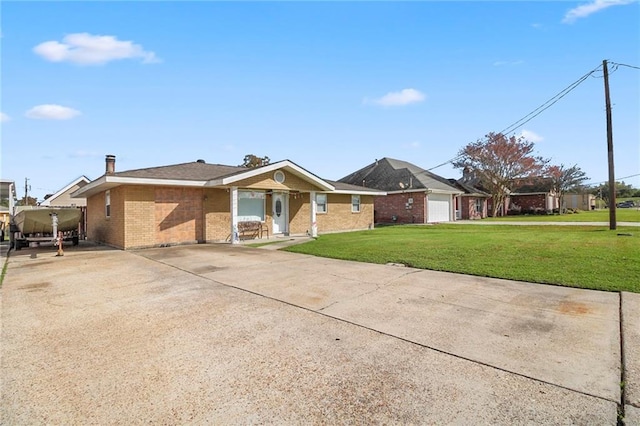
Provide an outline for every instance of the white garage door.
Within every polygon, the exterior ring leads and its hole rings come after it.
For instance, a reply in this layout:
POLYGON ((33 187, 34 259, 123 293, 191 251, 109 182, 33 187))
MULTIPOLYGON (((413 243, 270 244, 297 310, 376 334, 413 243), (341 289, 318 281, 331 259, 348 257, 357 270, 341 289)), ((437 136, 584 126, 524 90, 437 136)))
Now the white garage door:
POLYGON ((446 222, 450 221, 451 197, 450 195, 442 194, 428 194, 428 223, 439 222, 446 222))

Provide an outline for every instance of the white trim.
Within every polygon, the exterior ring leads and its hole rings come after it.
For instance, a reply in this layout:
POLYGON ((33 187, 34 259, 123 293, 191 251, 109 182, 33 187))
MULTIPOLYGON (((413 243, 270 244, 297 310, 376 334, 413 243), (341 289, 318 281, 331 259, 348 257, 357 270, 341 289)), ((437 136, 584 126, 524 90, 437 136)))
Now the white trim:
POLYGON ((383 196, 389 194, 388 192, 378 191, 369 191, 347 190, 335 190, 333 191, 324 191, 321 193, 340 194, 362 195, 380 196, 383 196))
POLYGON ((465 193, 461 191, 451 191, 435 189, 408 189, 410 190, 387 191, 387 195, 393 194, 410 193, 425 193, 429 194, 431 193, 438 194, 457 195, 461 195, 465 193))
POLYGON ((313 183, 321 189, 328 191, 334 191, 336 187, 321 179, 299 166, 288 160, 284 160, 279 162, 256 168, 230 176, 211 180, 206 183, 206 186, 224 186, 259 175, 282 169, 286 169, 295 175, 313 183))
POLYGON ((230 190, 230 212, 231 216, 230 227, 230 240, 231 244, 239 244, 238 221, 238 188, 233 186, 230 190))
POLYGON ((175 186, 198 187, 205 187, 207 182, 205 181, 186 180, 166 179, 124 177, 103 175, 103 176, 70 194, 70 198, 86 198, 97 193, 120 185, 127 184, 157 186, 175 186))
MULTIPOLYGON (((90 179, 83 175, 67 185, 66 186, 50 196, 50 197, 38 204, 41 206, 50 206, 51 200, 55 199, 66 192, 72 187, 82 181, 84 181, 88 184, 91 182, 90 179)), ((73 197, 76 198, 78 197, 73 197)))
MULTIPOLYGON (((311 237, 317 237, 318 233, 317 223, 317 219, 316 212, 317 214, 316 192, 311 190, 310 195, 310 233, 311 237)), ((325 200, 325 210, 326 208, 327 200, 325 200)), ((322 194, 325 195, 327 194, 322 194)))

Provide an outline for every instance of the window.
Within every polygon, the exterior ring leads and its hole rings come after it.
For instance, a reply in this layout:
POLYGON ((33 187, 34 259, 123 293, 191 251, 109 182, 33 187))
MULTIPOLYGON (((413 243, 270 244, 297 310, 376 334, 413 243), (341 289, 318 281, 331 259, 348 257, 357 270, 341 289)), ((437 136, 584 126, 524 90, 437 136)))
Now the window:
POLYGON ((110 192, 108 189, 105 193, 105 214, 107 218, 110 217, 110 192))
POLYGON ((317 213, 327 213, 327 194, 316 194, 317 213))
POLYGON ((360 212, 360 196, 358 195, 352 195, 351 198, 352 212, 356 213, 360 212))
POLYGON ((238 191, 238 222, 249 221, 259 221, 264 222, 265 218, 265 199, 266 197, 264 192, 248 191, 238 191))
POLYGON ((274 180, 278 183, 284 183, 285 179, 285 174, 281 171, 279 170, 274 173, 274 180))
POLYGON ((475 201, 475 212, 479 214, 482 214, 483 210, 483 200, 479 198, 478 197, 475 201))

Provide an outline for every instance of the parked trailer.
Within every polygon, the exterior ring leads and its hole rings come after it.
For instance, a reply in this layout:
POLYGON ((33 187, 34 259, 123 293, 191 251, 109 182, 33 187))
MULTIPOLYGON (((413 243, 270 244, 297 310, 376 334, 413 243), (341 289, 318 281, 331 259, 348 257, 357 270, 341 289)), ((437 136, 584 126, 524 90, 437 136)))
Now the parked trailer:
POLYGON ((16 212, 11 221, 11 246, 17 250, 28 246, 32 243, 52 242, 57 245, 59 235, 61 234, 63 241, 71 241, 73 245, 78 245, 80 237, 79 228, 82 212, 79 208, 73 207, 17 207, 16 212))

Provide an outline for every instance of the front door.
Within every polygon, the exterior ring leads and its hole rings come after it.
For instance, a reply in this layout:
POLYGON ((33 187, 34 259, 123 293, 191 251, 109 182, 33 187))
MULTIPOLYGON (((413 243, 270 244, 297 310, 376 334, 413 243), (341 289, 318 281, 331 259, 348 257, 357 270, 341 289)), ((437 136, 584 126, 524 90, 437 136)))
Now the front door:
POLYGON ((288 215, 287 194, 283 193, 277 193, 275 191, 272 195, 272 200, 273 234, 278 234, 287 233, 288 231, 287 227, 288 223, 288 215))

